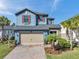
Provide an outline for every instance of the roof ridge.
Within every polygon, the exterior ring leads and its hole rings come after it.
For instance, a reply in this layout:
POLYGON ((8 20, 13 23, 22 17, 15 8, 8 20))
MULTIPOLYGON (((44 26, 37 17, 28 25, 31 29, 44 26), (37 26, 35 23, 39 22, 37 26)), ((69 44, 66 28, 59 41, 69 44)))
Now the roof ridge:
POLYGON ((26 10, 34 14, 39 15, 43 15, 48 16, 48 14, 43 13, 39 12, 35 12, 27 8, 22 9, 24 10, 20 10, 20 11, 15 13, 15 15, 18 15, 26 11, 26 10))

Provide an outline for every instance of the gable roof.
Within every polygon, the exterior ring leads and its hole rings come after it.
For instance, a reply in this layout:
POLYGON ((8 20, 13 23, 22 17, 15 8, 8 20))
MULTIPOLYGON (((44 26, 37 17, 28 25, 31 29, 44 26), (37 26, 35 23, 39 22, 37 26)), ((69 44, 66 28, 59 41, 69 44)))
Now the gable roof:
POLYGON ((22 13, 26 11, 28 11, 36 15, 47 16, 49 15, 44 13, 33 12, 32 10, 26 8, 14 14, 16 15, 16 16, 21 14, 22 13))

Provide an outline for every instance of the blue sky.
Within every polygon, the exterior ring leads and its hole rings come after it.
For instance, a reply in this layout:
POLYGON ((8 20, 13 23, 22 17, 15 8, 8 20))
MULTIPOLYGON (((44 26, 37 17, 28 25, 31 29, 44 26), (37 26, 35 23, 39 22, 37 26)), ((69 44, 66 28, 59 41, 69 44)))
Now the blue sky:
POLYGON ((51 17, 55 18, 55 23, 57 24, 61 22, 74 16, 78 14, 79 14, 79 0, 0 0, 0 16, 5 16, 9 18, 12 22, 16 23, 16 18, 15 13, 20 10, 26 8, 28 8, 34 11, 46 13, 50 14, 49 15, 49 17, 51 17))

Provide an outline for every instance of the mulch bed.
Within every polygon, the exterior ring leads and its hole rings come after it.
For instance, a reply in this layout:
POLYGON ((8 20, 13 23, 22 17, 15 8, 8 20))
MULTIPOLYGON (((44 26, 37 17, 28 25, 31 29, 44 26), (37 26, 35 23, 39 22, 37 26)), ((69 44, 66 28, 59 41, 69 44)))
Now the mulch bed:
POLYGON ((46 53, 51 54, 61 54, 63 52, 60 50, 56 50, 56 52, 53 48, 49 47, 45 47, 45 49, 46 53))

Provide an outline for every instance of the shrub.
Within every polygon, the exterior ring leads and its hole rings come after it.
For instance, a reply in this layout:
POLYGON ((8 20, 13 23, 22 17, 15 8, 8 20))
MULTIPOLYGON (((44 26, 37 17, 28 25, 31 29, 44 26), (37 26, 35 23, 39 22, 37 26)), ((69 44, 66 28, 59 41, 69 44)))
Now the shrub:
POLYGON ((63 38, 59 38, 58 41, 61 48, 69 48, 70 47, 70 43, 65 39, 63 38))
POLYGON ((48 44, 48 41, 45 37, 44 42, 44 44, 48 44))
POLYGON ((15 37, 13 36, 9 39, 11 40, 15 40, 15 37))
POLYGON ((52 43, 52 41, 57 40, 59 38, 54 34, 50 34, 49 36, 48 34, 47 41, 47 42, 52 43))
POLYGON ((54 34, 50 34, 49 36, 48 34, 47 40, 50 44, 51 43, 55 41, 56 40, 58 40, 58 42, 60 46, 62 49, 65 48, 69 48, 70 47, 70 43, 65 39, 58 36, 54 34))

